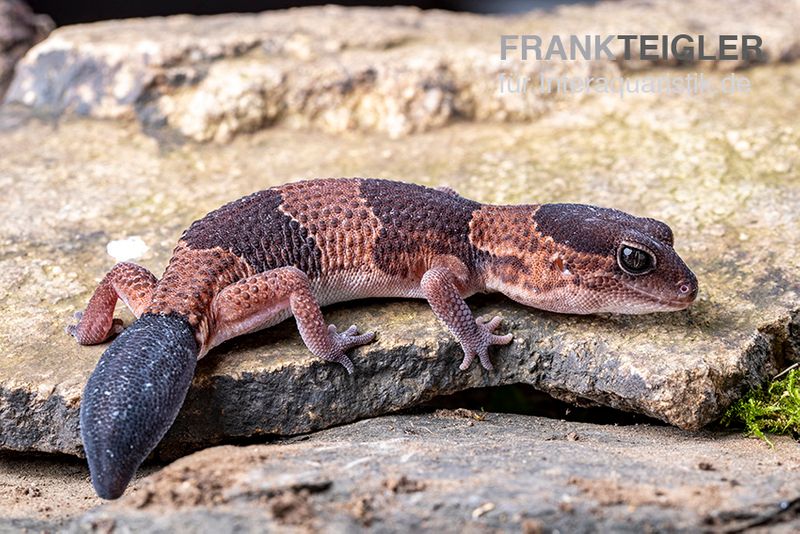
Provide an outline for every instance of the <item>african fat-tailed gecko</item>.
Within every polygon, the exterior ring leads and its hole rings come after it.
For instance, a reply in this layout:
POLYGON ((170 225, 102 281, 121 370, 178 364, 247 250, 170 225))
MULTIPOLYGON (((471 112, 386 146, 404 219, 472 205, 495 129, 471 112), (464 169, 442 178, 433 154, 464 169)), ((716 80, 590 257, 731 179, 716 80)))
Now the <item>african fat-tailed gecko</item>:
POLYGON ((354 372, 346 350, 372 341, 374 333, 359 334, 354 325, 342 332, 325 323, 320 307, 331 303, 373 297, 425 298, 439 319, 458 340, 465 354, 460 369, 468 368, 476 355, 484 368, 491 369, 488 347, 510 343, 512 334, 499 335, 500 318, 476 320, 463 299, 479 292, 499 292, 527 306, 558 312, 580 314, 604 312, 634 314, 685 309, 695 300, 698 289, 696 277, 674 250, 672 230, 660 221, 587 205, 565 204, 494 206, 467 200, 448 188, 433 189, 410 184, 374 179, 317 179, 267 189, 228 204, 192 224, 181 238, 161 280, 139 265, 119 263, 101 281, 78 324, 67 329, 82 344, 97 344, 120 332, 102 356, 85 389, 80 412, 81 432, 95 489, 102 498, 120 497, 138 468, 173 423, 188 391, 197 360, 217 345, 233 337, 272 326, 293 315, 309 351, 354 372), (113 316, 117 298, 123 301, 138 319, 125 331, 113 316))

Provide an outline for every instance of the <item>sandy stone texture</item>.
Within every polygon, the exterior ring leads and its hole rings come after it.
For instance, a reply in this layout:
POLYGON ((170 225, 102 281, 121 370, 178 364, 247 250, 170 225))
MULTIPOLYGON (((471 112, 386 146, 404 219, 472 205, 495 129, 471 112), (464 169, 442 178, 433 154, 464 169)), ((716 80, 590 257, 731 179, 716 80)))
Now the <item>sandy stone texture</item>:
POLYGON ((266 445, 216 447, 188 456, 141 480, 120 500, 61 523, 67 532, 145 531, 150 532, 262 532, 266 529, 296 532, 351 532, 364 529, 381 532, 419 530, 445 532, 516 531, 531 532, 653 532, 698 531, 727 532, 755 525, 773 532, 793 532, 799 527, 800 485, 795 474, 800 465, 800 451, 790 438, 777 439, 773 450, 760 441, 722 432, 685 432, 669 427, 592 425, 539 418, 458 410, 428 414, 382 417, 266 445))

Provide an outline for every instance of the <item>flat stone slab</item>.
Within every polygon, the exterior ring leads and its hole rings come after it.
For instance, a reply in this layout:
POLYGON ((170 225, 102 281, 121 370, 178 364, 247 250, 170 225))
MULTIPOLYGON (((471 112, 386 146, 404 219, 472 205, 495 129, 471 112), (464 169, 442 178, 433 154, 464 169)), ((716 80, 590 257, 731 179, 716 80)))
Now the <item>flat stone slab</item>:
MULTIPOLYGON (((205 213, 244 194, 292 180, 325 176, 372 176, 453 188, 469 198, 493 203, 580 202, 611 207, 668 221, 675 233, 677 250, 698 275, 702 292, 689 311, 647 316, 566 316, 526 309, 498 296, 471 299, 477 314, 501 314, 516 341, 491 353, 497 370, 459 372, 460 350, 423 301, 375 301, 342 304, 325 311, 330 322, 378 330, 378 341, 354 353, 355 375, 312 358, 291 323, 231 341, 209 354, 201 363, 183 410, 157 453, 165 457, 240 438, 303 433, 405 408, 439 395, 475 387, 524 382, 567 401, 600 404, 649 415, 686 429, 697 429, 718 417, 744 390, 767 379, 784 361, 800 355, 800 225, 800 136, 796 87, 800 84, 800 64, 763 65, 739 73, 751 79, 751 93, 681 97, 646 94, 571 100, 528 123, 464 122, 393 140, 382 134, 353 132, 343 135, 278 126, 220 144, 183 143, 160 129, 144 132, 138 121, 53 118, 7 105, 0 113, 0 180, 5 205, 0 214, 0 449, 82 454, 77 425, 81 389, 105 347, 80 347, 62 331, 74 311, 83 308, 97 283, 115 262, 105 251, 110 241, 138 236, 148 248, 137 262, 160 274, 182 230, 205 213)), ((632 76, 675 74, 666 68, 632 76)), ((725 72, 706 72, 718 84, 725 72)))
POLYGON ((68 532, 223 532, 304 531, 351 532, 360 530, 461 532, 496 531, 551 532, 621 532, 730 531, 756 525, 774 532, 796 532, 800 525, 798 509, 800 450, 790 438, 777 438, 773 450, 763 442, 731 433, 707 432, 689 433, 672 428, 641 425, 623 427, 574 423, 533 417, 477 413, 460 410, 413 416, 392 416, 372 419, 269 445, 214 447, 181 459, 146 478, 140 478, 121 500, 86 512, 63 529, 68 532))

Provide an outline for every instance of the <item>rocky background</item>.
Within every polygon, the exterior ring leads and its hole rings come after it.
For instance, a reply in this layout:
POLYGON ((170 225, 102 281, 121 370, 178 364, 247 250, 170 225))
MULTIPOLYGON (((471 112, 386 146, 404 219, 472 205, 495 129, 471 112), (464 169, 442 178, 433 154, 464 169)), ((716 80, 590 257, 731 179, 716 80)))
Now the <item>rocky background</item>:
MULTIPOLYGON (((697 430, 713 421, 739 396, 800 356, 800 257, 797 212, 800 207, 800 65, 800 2, 749 3, 620 1, 568 7, 508 18, 401 9, 312 8, 260 14, 125 20, 58 28, 20 59, 0 110, 0 245, 0 450, 0 525, 103 530, 116 525, 136 530, 156 519, 159 530, 287 527, 505 528, 543 530, 738 528, 759 522, 797 528, 797 444, 779 439, 774 450, 733 435, 697 430), (135 486, 124 500, 80 516, 96 504, 82 464, 61 459, 35 460, 32 452, 82 456, 77 420, 81 389, 104 347, 78 347, 62 330, 115 260, 113 243, 138 243, 135 260, 159 274, 183 228, 208 211, 251 191, 306 177, 353 175, 384 177, 455 189, 465 196, 490 203, 583 201, 662 219, 674 228, 677 249, 701 280, 700 298, 690 310, 665 315, 572 317, 527 310, 495 295, 471 300, 478 314, 501 314, 516 341, 492 354, 497 370, 458 372, 459 349, 423 302, 385 301, 342 304, 325 312, 330 322, 379 330, 378 341, 355 352, 352 378, 309 356, 292 323, 234 340, 203 359, 183 411, 154 458, 167 461, 211 445, 297 435, 413 407, 431 398, 471 388, 524 382, 568 402, 608 406, 652 417, 680 428, 581 425, 529 417, 452 413, 391 416, 268 445, 207 450, 181 460, 135 486), (760 63, 642 64, 636 61, 500 62, 499 34, 651 33, 656 20, 658 33, 753 33, 763 36, 766 59, 760 63), (499 95, 496 78, 503 71, 532 76, 678 76, 699 72, 716 85, 733 72, 750 80, 752 91, 730 95, 499 95)), ((11 65, 51 28, 17 2, 0 2, 0 58, 11 65)))
POLYGON ((53 28, 53 21, 47 16, 33 14, 27 5, 20 0, 0 0, 0 102, 13 76, 15 65, 31 47, 45 38, 53 28))

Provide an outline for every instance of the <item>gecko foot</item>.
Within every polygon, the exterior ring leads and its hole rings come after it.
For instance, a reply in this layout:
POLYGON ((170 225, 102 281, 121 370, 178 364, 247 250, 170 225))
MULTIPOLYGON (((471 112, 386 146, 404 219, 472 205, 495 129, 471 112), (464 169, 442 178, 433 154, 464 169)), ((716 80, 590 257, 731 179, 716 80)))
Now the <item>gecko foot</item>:
POLYGON ((84 312, 78 311, 73 314, 73 319, 78 322, 74 324, 70 324, 65 327, 65 332, 74 337, 81 344, 94 344, 101 343, 119 334, 124 330, 123 321, 120 319, 113 319, 110 328, 104 337, 97 342, 93 336, 91 340, 87 335, 87 331, 90 327, 87 325, 81 326, 84 321, 84 312))
POLYGON ((482 317, 475 320, 479 328, 479 338, 475 344, 477 346, 464 347, 465 356, 459 368, 462 370, 467 370, 477 354, 481 364, 486 370, 492 370, 493 367, 488 355, 488 348, 493 345, 508 345, 513 339, 513 334, 497 335, 493 334, 500 325, 502 321, 502 317, 496 316, 488 321, 482 317))
POLYGON ((350 375, 353 373, 354 367, 350 359, 345 355, 345 351, 355 347, 367 344, 373 341, 375 336, 375 332, 367 332, 363 334, 359 334, 356 326, 352 325, 346 330, 338 333, 335 325, 328 325, 328 333, 335 349, 335 353, 331 357, 326 359, 337 362, 343 365, 350 375))
POLYGON ((83 313, 84 312, 78 311, 73 314, 72 320, 78 321, 74 324, 68 324, 64 329, 66 333, 74 337, 78 336, 77 335, 77 329, 81 319, 82 319, 83 313))

